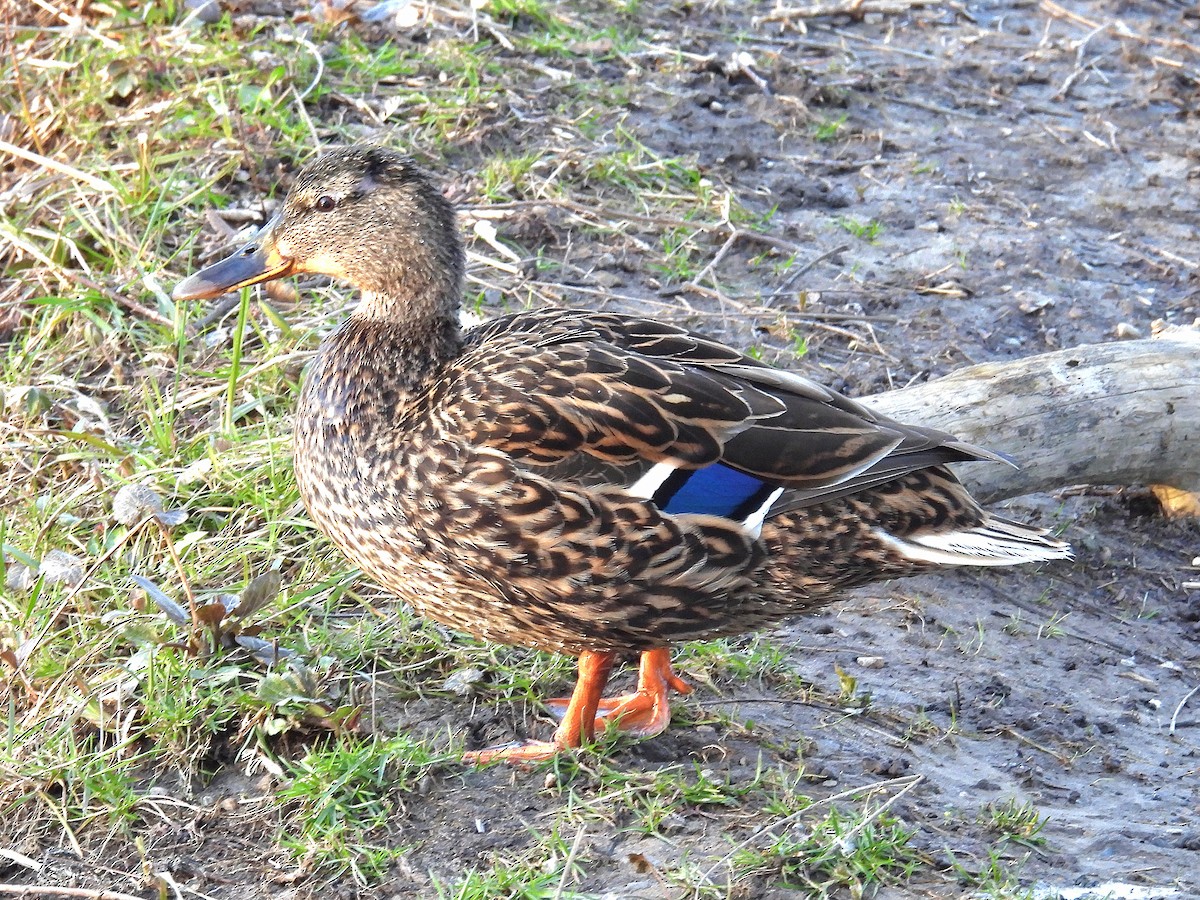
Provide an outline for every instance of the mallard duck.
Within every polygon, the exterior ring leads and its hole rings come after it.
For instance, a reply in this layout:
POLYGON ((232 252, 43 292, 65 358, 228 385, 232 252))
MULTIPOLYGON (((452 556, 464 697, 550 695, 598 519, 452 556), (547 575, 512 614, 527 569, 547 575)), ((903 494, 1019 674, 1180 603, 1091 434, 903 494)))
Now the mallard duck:
POLYGON ((465 256, 452 205, 412 159, 378 146, 353 146, 329 151, 301 171, 279 210, 249 244, 177 285, 176 300, 195 300, 296 273, 324 274, 357 286, 362 298, 350 316, 322 342, 306 376, 295 421, 295 471, 301 495, 314 522, 357 566, 426 617, 485 639, 578 656, 578 680, 571 698, 552 702, 562 719, 551 740, 511 744, 467 754, 471 760, 538 760, 589 741, 607 724, 641 737, 657 734, 669 724, 668 692, 691 690, 670 667, 670 644, 740 634, 812 610, 852 586, 953 565, 997 566, 1070 557, 1067 544, 982 510, 945 465, 959 461, 1006 459, 935 430, 894 422, 800 375, 773 368, 695 332, 637 316, 562 309, 528 311, 493 319, 464 333, 460 325, 465 256), (640 653, 638 688, 624 697, 602 697, 615 659, 640 653))

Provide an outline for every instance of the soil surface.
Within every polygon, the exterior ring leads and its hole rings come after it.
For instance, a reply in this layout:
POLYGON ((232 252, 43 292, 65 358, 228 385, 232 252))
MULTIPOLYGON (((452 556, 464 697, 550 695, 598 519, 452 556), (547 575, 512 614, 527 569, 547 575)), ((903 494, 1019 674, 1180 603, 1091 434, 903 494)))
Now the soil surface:
MULTIPOLYGON (((1189 3, 1010 2, 893 4, 894 12, 804 17, 770 3, 644 3, 636 8, 645 48, 616 62, 593 63, 584 52, 562 59, 499 112, 494 130, 470 137, 445 175, 450 182, 493 152, 567 153, 545 114, 562 79, 605 77, 626 87, 620 126, 656 155, 693 160, 708 179, 769 220, 770 243, 720 233, 706 235, 699 266, 713 262, 720 289, 690 289, 643 265, 639 236, 601 241, 555 204, 519 206, 494 222, 499 232, 561 264, 543 283, 528 269, 522 286, 560 303, 643 311, 706 331, 858 397, 942 374, 963 366, 1145 332, 1156 318, 1187 325, 1200 314, 1198 16, 1189 3), (764 251, 793 245, 804 274, 754 263, 764 251), (807 354, 792 355, 790 328, 807 336, 807 354)), ((1200 895, 1200 695, 1184 701, 1200 682, 1200 592, 1184 588, 1200 549, 1200 527, 1163 518, 1146 490, 1087 489, 1012 503, 1008 516, 1060 527, 1076 549, 1076 562, 1012 571, 961 571, 872 587, 764 637, 812 687, 807 703, 771 681, 705 684, 675 703, 676 724, 658 739, 618 744, 612 763, 638 774, 680 761, 748 780, 759 766, 804 764, 813 798, 907 776, 921 777, 891 808, 916 833, 914 844, 948 869, 955 860, 986 867, 988 804, 1031 803, 1047 820, 1039 844, 1009 847, 1023 884, 1082 885, 1118 881, 1200 895), (839 669, 866 703, 842 704, 839 669)), ((587 783, 501 767, 445 770, 410 797, 390 839, 413 848, 387 881, 365 896, 436 896, 435 877, 450 882, 503 851, 519 852, 587 783)), ((354 896, 355 886, 291 883, 297 864, 271 847, 270 791, 231 766, 197 795, 204 811, 190 828, 149 834, 149 852, 161 861, 175 853, 177 878, 214 897, 354 896)), ((572 889, 617 898, 691 896, 658 876, 687 860, 722 884, 737 828, 735 812, 684 806, 657 835, 591 826, 578 847, 584 876, 572 889)), ((500 738, 551 731, 545 714, 466 698, 402 703, 376 698, 379 729, 500 738)), ((952 875, 882 890, 886 897, 958 896, 952 875)), ((794 896, 763 876, 729 889, 733 896, 794 896)), ((477 286, 511 286, 493 268, 476 265, 477 286)), ((417 41, 417 27, 367 39, 417 41)), ((546 683, 548 697, 569 685, 546 683)), ((486 205, 466 210, 468 225, 486 205)))

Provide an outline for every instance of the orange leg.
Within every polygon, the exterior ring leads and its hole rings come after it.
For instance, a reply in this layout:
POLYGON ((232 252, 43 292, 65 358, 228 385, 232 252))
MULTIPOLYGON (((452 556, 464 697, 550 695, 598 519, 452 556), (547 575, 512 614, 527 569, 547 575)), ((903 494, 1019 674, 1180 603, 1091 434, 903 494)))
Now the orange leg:
POLYGON ((550 741, 533 741, 500 745, 464 754, 464 761, 480 764, 501 760, 513 762, 531 762, 549 759, 562 750, 579 747, 586 741, 590 742, 594 738, 598 707, 614 663, 615 652, 584 651, 578 659, 578 676, 575 688, 562 716, 560 724, 550 741))
MULTIPOLYGON (((597 704, 596 728, 602 730, 611 724, 623 732, 638 737, 651 737, 665 731, 670 721, 668 691, 672 689, 683 694, 690 694, 693 688, 674 673, 670 663, 670 651, 665 647, 642 652, 640 660, 637 690, 632 693, 612 698, 601 698, 597 704)), ((570 706, 561 698, 547 702, 553 712, 564 710, 564 719, 570 712, 570 706)))

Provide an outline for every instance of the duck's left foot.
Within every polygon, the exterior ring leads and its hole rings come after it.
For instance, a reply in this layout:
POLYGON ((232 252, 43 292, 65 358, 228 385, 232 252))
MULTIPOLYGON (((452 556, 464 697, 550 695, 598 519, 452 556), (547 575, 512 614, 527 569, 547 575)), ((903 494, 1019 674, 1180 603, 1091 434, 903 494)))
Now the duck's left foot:
MULTIPOLYGON (((692 687, 676 675, 671 667, 669 649, 661 648, 643 652, 640 659, 637 691, 616 697, 599 699, 596 708, 597 712, 593 727, 601 732, 610 725, 624 733, 637 737, 652 737, 666 730, 670 722, 668 691, 674 690, 682 694, 692 693, 692 687)), ((564 719, 571 703, 565 697, 547 701, 547 705, 553 714, 564 719)))
POLYGON ((538 762, 551 758, 561 751, 580 747, 594 738, 597 710, 616 655, 611 652, 585 651, 579 656, 577 681, 572 697, 565 705, 560 724, 550 741, 513 742, 466 753, 463 758, 467 763, 483 764, 502 760, 518 764, 538 762))
POLYGON ((577 748, 593 740, 595 733, 611 725, 626 734, 644 738, 659 734, 669 726, 670 716, 668 694, 671 689, 683 694, 691 693, 692 687, 673 672, 667 647, 641 653, 637 691, 612 698, 601 698, 616 655, 610 652, 586 651, 579 656, 579 676, 572 697, 547 700, 547 706, 561 721, 551 741, 512 742, 466 753, 463 758, 467 763, 484 764, 502 760, 518 764, 544 761, 565 750, 577 748))
POLYGON ((505 761, 516 764, 540 762, 552 758, 564 749, 553 741, 526 741, 496 745, 477 751, 465 752, 463 758, 465 763, 482 765, 498 761, 505 761))

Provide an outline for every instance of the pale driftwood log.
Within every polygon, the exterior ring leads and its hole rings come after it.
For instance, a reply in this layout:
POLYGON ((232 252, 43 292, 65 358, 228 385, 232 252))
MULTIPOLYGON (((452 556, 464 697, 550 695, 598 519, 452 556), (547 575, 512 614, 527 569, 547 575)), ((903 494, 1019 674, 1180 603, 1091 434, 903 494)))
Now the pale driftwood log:
POLYGON ((1200 331, 1172 327, 1152 339, 1082 346, 1010 362, 977 365, 931 382, 865 398, 861 402, 897 420, 942 429, 972 443, 1011 455, 1022 466, 1018 471, 996 463, 955 465, 956 473, 979 499, 986 502, 1079 484, 1164 485, 1194 497, 1200 490, 1200 331))

